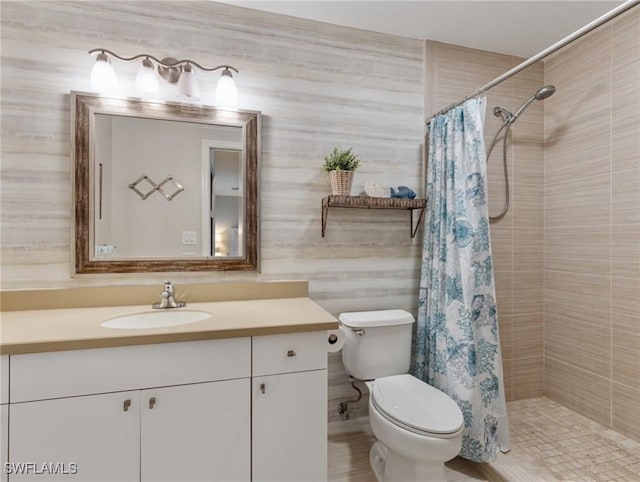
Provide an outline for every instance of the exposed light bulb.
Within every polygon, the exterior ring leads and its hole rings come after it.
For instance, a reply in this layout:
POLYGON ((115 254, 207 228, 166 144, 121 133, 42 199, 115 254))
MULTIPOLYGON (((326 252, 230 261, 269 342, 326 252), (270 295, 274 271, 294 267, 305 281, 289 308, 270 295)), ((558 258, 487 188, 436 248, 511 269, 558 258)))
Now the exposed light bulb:
POLYGON ((181 74, 178 82, 178 86, 180 95, 190 98, 193 100, 199 100, 200 96, 200 90, 198 82, 191 65, 187 63, 182 69, 183 70, 181 74))
POLYGON ((91 89, 100 92, 109 92, 115 90, 117 87, 117 78, 112 66, 109 62, 108 56, 103 52, 96 57, 96 61, 91 72, 91 89))
POLYGON ((229 68, 225 68, 222 73, 220 78, 218 81, 216 89, 216 105, 222 107, 230 107, 235 108, 238 104, 238 94, 236 85, 229 68))
POLYGON ((159 91, 159 81, 154 69, 153 63, 147 58, 142 61, 142 63, 136 75, 135 87, 138 92, 152 94, 159 91))

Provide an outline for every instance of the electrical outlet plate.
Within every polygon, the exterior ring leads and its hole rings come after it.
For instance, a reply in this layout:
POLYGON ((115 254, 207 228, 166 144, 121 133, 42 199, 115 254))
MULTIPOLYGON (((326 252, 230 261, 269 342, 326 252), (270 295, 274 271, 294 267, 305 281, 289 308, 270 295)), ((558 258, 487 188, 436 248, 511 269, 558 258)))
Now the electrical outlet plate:
POLYGON ((197 244, 197 233, 194 231, 183 231, 182 234, 182 244, 197 244))

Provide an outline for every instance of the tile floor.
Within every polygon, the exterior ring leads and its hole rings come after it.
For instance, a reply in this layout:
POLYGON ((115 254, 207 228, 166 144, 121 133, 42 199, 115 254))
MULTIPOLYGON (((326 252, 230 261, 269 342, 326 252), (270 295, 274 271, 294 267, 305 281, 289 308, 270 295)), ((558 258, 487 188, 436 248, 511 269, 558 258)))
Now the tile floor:
POLYGON ((543 397, 512 402, 508 404, 514 453, 523 453, 533 458, 537 463, 550 471, 558 480, 582 482, 611 481, 640 482, 640 444, 555 402, 543 397))
MULTIPOLYGON (((329 436, 328 460, 328 481, 333 482, 377 482, 369 466, 369 449, 376 439, 370 433, 362 432, 351 433, 329 436)), ((447 463, 446 474, 448 482, 461 482, 484 481, 488 480, 475 468, 473 463, 463 459, 457 458, 447 463)))
MULTIPOLYGON (((509 454, 501 454, 496 462, 489 464, 477 464, 461 459, 455 459, 447 463, 447 479, 451 482, 489 481, 530 482, 564 481, 583 482, 615 481, 620 482, 640 482, 640 444, 544 397, 510 402, 508 406, 511 426, 512 450, 509 454)), ((369 432, 350 433, 329 436, 329 480, 333 482, 375 482, 368 460, 368 450, 374 439, 369 432)))

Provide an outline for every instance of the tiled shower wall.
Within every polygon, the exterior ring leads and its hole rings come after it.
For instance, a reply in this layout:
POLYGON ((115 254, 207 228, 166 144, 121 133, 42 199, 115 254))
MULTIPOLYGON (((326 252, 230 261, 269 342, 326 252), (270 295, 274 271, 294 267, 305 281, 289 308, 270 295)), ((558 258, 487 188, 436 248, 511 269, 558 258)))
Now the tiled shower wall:
MULTIPOLYGON (((510 187, 510 209, 504 217, 491 223, 492 250, 494 261, 506 395, 509 400, 540 396, 543 389, 542 341, 543 337, 542 295, 543 217, 542 207, 543 189, 543 103, 535 102, 515 124, 508 147, 508 168, 510 187)), ((425 111, 431 113, 463 98, 524 60, 520 58, 440 43, 427 41, 425 65, 425 111)), ((501 124, 501 120, 492 114, 493 107, 498 105, 512 111, 543 85, 543 65, 539 63, 487 92, 487 107, 485 129, 487 150, 501 124)), ((490 215, 498 215, 505 203, 505 190, 502 147, 501 141, 495 148, 489 160, 489 191, 490 215)))
POLYGON ((545 63, 545 82, 557 85, 558 93, 545 102, 545 164, 544 229, 545 393, 549 397, 640 441, 640 265, 640 7, 636 7, 559 52, 545 63))

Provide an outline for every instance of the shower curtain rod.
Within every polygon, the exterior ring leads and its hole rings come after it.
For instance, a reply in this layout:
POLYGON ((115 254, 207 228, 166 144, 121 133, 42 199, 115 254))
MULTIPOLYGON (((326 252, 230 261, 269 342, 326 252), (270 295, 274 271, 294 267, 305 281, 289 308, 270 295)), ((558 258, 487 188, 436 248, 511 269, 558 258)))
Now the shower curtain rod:
POLYGON ((452 104, 430 116, 426 121, 426 125, 430 125, 432 119, 439 115, 443 114, 471 99, 485 92, 535 63, 590 32, 596 28, 639 4, 640 0, 627 0, 627 1, 595 20, 578 30, 516 66, 475 91, 473 94, 465 97, 460 101, 452 104))

